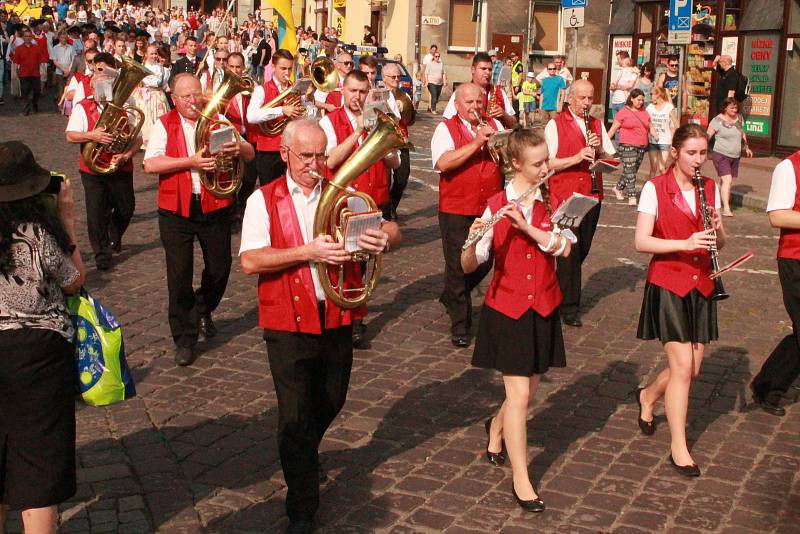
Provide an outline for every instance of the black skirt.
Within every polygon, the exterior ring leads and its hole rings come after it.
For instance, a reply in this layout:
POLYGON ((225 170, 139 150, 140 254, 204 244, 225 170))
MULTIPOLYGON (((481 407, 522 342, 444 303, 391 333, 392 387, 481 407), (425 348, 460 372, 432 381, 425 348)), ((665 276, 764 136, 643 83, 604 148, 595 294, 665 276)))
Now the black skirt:
POLYGON ((680 342, 707 343, 718 338, 716 302, 704 296, 695 289, 682 298, 666 289, 647 282, 645 288, 637 332, 637 338, 645 340, 658 339, 664 342, 680 342))
POLYGON ((551 367, 566 367, 566 361, 559 313, 557 309, 548 316, 544 317, 530 309, 517 320, 511 318, 485 305, 482 309, 476 342, 471 365, 476 367, 494 369, 506 375, 530 377, 534 374, 543 374, 551 367))
POLYGON ((57 332, 43 329, 16 329, 0 331, 0 502, 17 509, 39 508, 62 503, 76 493, 75 430, 74 346, 57 332))

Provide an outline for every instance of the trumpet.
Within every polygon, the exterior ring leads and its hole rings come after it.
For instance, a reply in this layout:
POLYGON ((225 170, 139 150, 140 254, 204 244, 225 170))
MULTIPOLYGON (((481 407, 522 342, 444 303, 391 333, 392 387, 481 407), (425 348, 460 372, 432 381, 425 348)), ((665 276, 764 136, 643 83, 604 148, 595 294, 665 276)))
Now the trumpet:
MULTIPOLYGON (((476 243, 504 217, 504 214, 499 210, 477 230, 469 235, 462 246, 462 250, 466 250, 476 243)), ((513 203, 518 205, 537 190, 544 184, 545 184, 554 173, 551 169, 544 177, 533 184, 520 195, 513 203)))

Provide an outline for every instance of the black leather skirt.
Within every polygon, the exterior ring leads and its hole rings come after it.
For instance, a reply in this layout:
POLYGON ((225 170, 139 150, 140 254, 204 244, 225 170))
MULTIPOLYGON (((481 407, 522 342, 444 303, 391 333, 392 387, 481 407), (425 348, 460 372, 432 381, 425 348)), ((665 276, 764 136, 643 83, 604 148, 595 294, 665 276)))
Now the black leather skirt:
POLYGON ((718 338, 716 302, 703 296, 696 288, 682 298, 668 290, 648 282, 645 287, 636 338, 647 340, 658 339, 663 342, 682 342, 707 343, 718 338))

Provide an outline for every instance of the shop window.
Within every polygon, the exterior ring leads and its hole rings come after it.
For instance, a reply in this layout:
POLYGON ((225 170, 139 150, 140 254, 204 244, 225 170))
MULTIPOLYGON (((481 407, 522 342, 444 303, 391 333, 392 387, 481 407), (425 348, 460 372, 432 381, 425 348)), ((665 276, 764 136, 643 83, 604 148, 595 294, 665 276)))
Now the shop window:
MULTIPOLYGON (((797 97, 797 87, 800 87, 800 39, 794 39, 791 51, 787 51, 781 112, 780 126, 778 140, 779 145, 795 147, 800 146, 800 101, 797 97)), ((800 14, 800 10, 795 6, 793 14, 800 14)))
POLYGON ((472 21, 472 0, 451 0, 450 9, 449 34, 449 48, 456 50, 475 50, 475 45, 476 23, 472 21))
POLYGON ((650 5, 644 5, 640 7, 639 26, 638 33, 651 33, 653 29, 654 13, 654 9, 658 6, 650 5))
POLYGON ((790 0, 790 10, 789 29, 788 33, 800 33, 800 0, 790 0))
POLYGON ((740 24, 745 2, 745 0, 726 0, 725 5, 725 15, 723 19, 722 28, 723 31, 733 31, 738 29, 740 24))
POLYGON ((561 46, 563 37, 561 19, 560 20, 561 9, 559 3, 549 4, 536 2, 534 9, 534 37, 532 45, 532 52, 535 54, 557 54, 561 53, 561 46))

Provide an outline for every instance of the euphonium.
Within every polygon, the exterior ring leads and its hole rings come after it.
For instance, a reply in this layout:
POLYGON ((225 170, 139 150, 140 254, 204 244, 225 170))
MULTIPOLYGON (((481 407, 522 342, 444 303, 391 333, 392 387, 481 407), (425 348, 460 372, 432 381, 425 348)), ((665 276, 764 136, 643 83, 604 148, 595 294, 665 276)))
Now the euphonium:
MULTIPOLYGON (((359 197, 367 204, 369 211, 378 209, 373 199, 367 194, 349 190, 347 186, 372 165, 387 155, 391 151, 402 147, 406 144, 406 140, 396 122, 387 114, 377 110, 377 124, 360 146, 341 166, 322 193, 314 218, 313 235, 331 235, 336 242, 344 242, 344 224, 351 213, 347 202, 350 197, 359 197)), ((350 261, 358 263, 366 262, 362 276, 362 287, 356 288, 345 287, 345 278, 344 265, 339 266, 336 282, 331 282, 329 265, 317 262, 316 267, 322 287, 327 296, 340 307, 350 309, 360 306, 366 302, 376 287, 381 270, 382 258, 380 254, 374 255, 359 251, 353 253, 350 261)))
POLYGON ((132 93, 141 81, 152 73, 138 62, 123 56, 120 72, 113 84, 112 91, 112 100, 107 102, 96 124, 95 129, 102 128, 114 137, 113 141, 107 145, 92 141, 85 143, 81 152, 83 158, 90 170, 98 174, 107 174, 117 171, 117 166, 110 164, 113 156, 125 152, 130 149, 138 136, 143 125, 144 115, 142 109, 126 104, 132 93), (136 116, 136 121, 132 124, 131 115, 136 116))
MULTIPOLYGON (((241 137, 238 131, 229 121, 217 118, 218 114, 225 111, 230 100, 237 94, 241 92, 253 92, 253 79, 240 77, 229 70, 225 69, 223 79, 218 89, 210 98, 201 112, 197 124, 195 136, 195 149, 199 150, 203 147, 209 146, 211 132, 221 127, 227 126, 232 127, 236 141, 241 143, 241 137)), ((215 171, 200 171, 200 180, 204 187, 215 195, 222 197, 233 197, 241 185, 244 168, 244 163, 241 158, 224 155, 221 152, 215 155, 215 171)))
MULTIPOLYGON (((316 89, 326 92, 333 91, 338 85, 338 75, 333 62, 327 57, 323 56, 314 60, 308 69, 310 76, 302 79, 286 89, 270 101, 263 104, 262 109, 266 109, 288 105, 297 105, 301 104, 303 96, 296 91, 301 81, 309 79, 316 89)), ((275 119, 261 123, 258 126, 262 133, 272 136, 280 135, 290 120, 287 116, 282 116, 275 119)))

